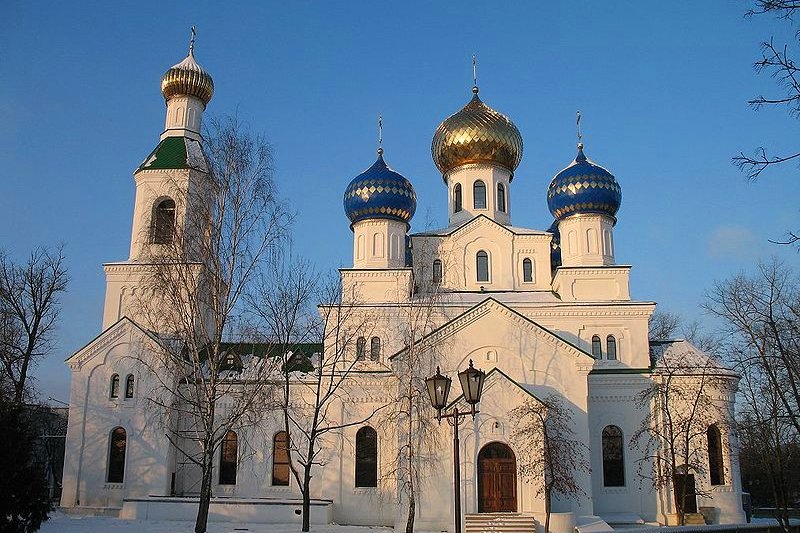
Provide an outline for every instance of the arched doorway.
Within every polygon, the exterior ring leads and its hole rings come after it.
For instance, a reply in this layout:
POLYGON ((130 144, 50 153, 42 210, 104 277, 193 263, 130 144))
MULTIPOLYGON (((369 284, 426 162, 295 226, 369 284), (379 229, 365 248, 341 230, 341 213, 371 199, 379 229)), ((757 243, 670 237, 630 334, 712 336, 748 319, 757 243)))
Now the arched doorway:
POLYGON ((505 444, 498 442, 486 444, 480 451, 478 457, 478 512, 482 513, 501 512, 517 512, 517 504, 516 461, 513 451, 505 444))

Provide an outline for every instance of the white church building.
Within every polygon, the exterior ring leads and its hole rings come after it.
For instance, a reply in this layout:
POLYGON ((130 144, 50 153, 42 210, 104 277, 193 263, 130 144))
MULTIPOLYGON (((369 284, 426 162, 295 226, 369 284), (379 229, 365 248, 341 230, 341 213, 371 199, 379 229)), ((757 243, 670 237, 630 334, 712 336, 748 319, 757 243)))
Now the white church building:
MULTIPOLYGON (((461 508, 467 529, 544 523, 544 502, 537 485, 519 470, 520 459, 529 451, 514 443, 512 410, 529 400, 557 394, 571 411, 574 436, 583 443, 590 472, 578 473, 579 496, 554 501, 556 532, 588 524, 669 523, 676 511, 673 491, 640 479, 644 453, 630 443, 646 414, 636 406, 636 396, 649 385, 660 359, 689 352, 699 360, 706 356, 686 341, 662 342, 655 351, 648 339, 648 322, 657 305, 632 299, 629 286, 631 266, 616 263, 614 234, 622 187, 613 174, 588 158, 581 143, 573 161, 555 174, 545 194, 554 223, 541 231, 512 224, 514 173, 523 155, 523 140, 512 120, 482 102, 477 85, 465 106, 442 122, 432 137, 432 157, 443 178, 442 210, 447 209, 449 224, 440 230, 409 233, 417 196, 410 181, 385 163, 382 147, 375 163, 348 183, 343 180, 345 210, 353 233, 353 265, 340 270, 342 287, 359 294, 359 305, 378 317, 376 329, 353 347, 355 386, 340 414, 355 420, 393 398, 392 388, 398 386, 395 365, 406 347, 398 325, 401 307, 429 301, 433 291, 438 312, 425 335, 439 346, 437 365, 452 376, 472 363, 487 373, 477 416, 462 421, 460 446, 461 508)), ((157 146, 134 173, 136 192, 129 259, 104 265, 107 281, 102 333, 66 360, 71 372, 71 394, 61 506, 89 511, 105 510, 129 518, 194 519, 197 483, 167 438, 147 421, 147 370, 129 355, 159 337, 138 320, 130 303, 141 279, 143 250, 167 238, 175 219, 176 203, 169 193, 179 175, 187 188, 208 169, 202 152, 201 119, 213 93, 213 80, 191 53, 165 73, 161 84, 166 103, 166 123, 157 146)), ((324 465, 315 470, 311 522, 405 527, 405 508, 396 491, 381 483, 397 443, 369 419, 363 425, 345 428, 332 442, 324 465)), ((286 468, 285 435, 277 418, 258 433, 273 436, 249 443, 250 453, 237 453, 237 440, 224 443, 216 464, 211 520, 299 523, 299 489, 286 468)), ((692 474, 699 493, 689 510, 712 508, 716 523, 743 523, 742 492, 734 434, 710 428, 706 440, 708 464, 692 474)), ((443 443, 417 501, 417 528, 423 531, 454 531, 452 428, 445 422, 436 427, 443 443)), ((731 386, 717 398, 726 413, 733 414, 737 375, 719 367, 731 386)), ((573 155, 565 146, 565 163, 573 155)))

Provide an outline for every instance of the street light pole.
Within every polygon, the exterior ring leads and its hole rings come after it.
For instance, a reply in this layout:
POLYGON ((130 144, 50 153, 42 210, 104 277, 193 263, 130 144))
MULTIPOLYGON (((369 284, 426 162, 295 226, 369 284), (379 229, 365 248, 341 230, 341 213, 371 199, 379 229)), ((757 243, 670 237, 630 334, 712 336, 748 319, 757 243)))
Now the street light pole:
POLYGON ((474 368, 472 360, 470 360, 468 369, 463 371, 458 374, 465 401, 470 404, 471 410, 467 412, 460 412, 457 406, 453 406, 452 411, 443 415, 441 411, 447 407, 447 398, 452 380, 448 377, 442 375, 438 367, 435 375, 427 379, 426 382, 432 406, 437 410, 437 420, 441 423, 441 418, 452 418, 452 423, 454 430, 453 452, 454 456, 454 533, 462 533, 461 523, 460 460, 459 424, 462 417, 469 416, 474 417, 478 413, 476 406, 480 400, 485 375, 483 371, 474 368))
POLYGON ((454 493, 455 533, 461 533, 461 516, 460 471, 460 464, 459 423, 460 421, 458 408, 455 406, 453 413, 454 418, 453 422, 454 432, 454 493))

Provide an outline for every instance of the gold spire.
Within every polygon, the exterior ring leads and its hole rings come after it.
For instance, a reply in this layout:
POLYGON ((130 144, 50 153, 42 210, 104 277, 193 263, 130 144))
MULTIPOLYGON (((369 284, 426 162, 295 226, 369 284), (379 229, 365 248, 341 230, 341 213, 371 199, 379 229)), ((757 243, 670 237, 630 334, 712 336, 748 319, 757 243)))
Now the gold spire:
POLYGON ((192 25, 188 54, 186 58, 169 69, 163 76, 161 82, 161 88, 163 96, 167 100, 173 97, 186 95, 198 97, 206 106, 213 96, 214 88, 213 79, 196 61, 194 57, 194 50, 196 31, 192 25))
POLYGON ((477 61, 476 56, 477 55, 473 54, 472 59, 473 81, 473 94, 477 95, 479 91, 477 80, 477 61))
POLYGON ((377 152, 380 157, 382 155, 384 151, 382 145, 382 116, 379 112, 378 119, 378 142, 379 146, 377 152))

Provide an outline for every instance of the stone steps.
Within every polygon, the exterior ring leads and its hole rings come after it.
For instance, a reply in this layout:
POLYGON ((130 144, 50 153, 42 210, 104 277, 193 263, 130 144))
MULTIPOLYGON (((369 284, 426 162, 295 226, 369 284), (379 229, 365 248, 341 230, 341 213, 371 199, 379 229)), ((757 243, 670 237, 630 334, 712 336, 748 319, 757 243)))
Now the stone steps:
POLYGON ((705 519, 702 514, 698 513, 686 513, 684 516, 684 525, 706 525, 705 519))
POLYGON ((479 513, 477 514, 466 514, 464 518, 465 528, 465 533, 535 533, 536 523, 533 515, 518 513, 479 513))

